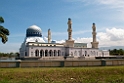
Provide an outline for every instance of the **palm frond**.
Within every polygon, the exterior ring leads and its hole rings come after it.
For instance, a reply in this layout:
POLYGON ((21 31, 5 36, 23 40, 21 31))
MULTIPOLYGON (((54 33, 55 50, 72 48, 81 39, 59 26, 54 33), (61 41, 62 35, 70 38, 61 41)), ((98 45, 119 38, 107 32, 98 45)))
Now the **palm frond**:
POLYGON ((0 16, 0 23, 4 23, 4 19, 0 16))
POLYGON ((2 32, 7 35, 9 35, 9 30, 5 28, 2 26, 0 26, 0 32, 2 32))
POLYGON ((4 43, 5 44, 8 40, 7 36, 2 32, 0 32, 0 36, 2 39, 2 43, 4 43))

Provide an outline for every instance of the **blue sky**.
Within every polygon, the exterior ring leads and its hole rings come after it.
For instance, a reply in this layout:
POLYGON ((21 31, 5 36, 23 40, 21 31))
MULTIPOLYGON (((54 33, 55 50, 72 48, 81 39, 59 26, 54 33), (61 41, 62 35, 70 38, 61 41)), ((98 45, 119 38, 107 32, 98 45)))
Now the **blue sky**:
POLYGON ((96 23, 97 31, 97 37, 100 44, 99 46, 101 47, 106 46, 123 46, 124 38, 124 0, 0 0, 0 16, 4 17, 5 23, 1 25, 10 30, 10 36, 8 36, 9 41, 5 44, 0 43, 0 51, 3 52, 15 52, 19 51, 19 48, 21 44, 24 40, 27 28, 33 25, 35 25, 39 26, 42 30, 43 38, 47 37, 47 30, 50 28, 52 32, 52 39, 61 42, 67 39, 67 24, 68 18, 72 18, 73 38, 76 42, 81 42, 88 43, 89 47, 92 40, 92 23, 96 23))

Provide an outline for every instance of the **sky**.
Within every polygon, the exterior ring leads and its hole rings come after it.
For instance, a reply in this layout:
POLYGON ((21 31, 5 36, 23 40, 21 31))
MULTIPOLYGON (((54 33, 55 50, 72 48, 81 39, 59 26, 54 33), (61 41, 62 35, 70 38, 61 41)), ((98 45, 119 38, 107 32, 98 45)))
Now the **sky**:
POLYGON ((94 23, 96 24, 97 32, 97 40, 99 43, 99 47, 112 46, 124 46, 124 0, 0 0, 0 16, 2 16, 3 17, 5 22, 1 25, 10 30, 10 35, 8 36, 8 40, 6 44, 1 43, 0 41, 0 52, 19 52, 19 49, 25 38, 26 34, 26 29, 33 25, 36 25, 40 27, 42 31, 42 36, 46 41, 47 33, 48 29, 51 29, 52 35, 52 40, 55 40, 60 43, 65 41, 67 38, 67 28, 68 28, 67 24, 68 18, 71 18, 72 22, 72 28, 73 30, 72 35, 75 42, 86 43, 88 43, 88 47, 92 47, 91 46, 90 42, 92 41, 92 24, 94 23))

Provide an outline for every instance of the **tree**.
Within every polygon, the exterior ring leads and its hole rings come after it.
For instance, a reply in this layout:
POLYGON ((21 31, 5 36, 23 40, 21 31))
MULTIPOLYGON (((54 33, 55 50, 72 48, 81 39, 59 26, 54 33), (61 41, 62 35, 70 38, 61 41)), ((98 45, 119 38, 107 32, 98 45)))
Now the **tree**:
MULTIPOLYGON (((8 37, 7 37, 9 34, 9 30, 5 28, 1 25, 0 26, 0 36, 2 39, 2 43, 4 43, 4 44, 8 41, 8 37)), ((4 23, 4 19, 0 16, 0 24, 3 23, 4 23)))

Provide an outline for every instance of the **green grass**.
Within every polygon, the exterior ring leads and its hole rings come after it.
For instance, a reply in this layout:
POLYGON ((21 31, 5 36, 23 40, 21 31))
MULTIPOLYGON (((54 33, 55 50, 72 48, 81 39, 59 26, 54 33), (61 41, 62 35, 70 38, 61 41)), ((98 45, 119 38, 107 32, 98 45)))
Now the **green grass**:
POLYGON ((74 67, 52 68, 0 68, 0 83, 124 83, 124 66, 112 66, 110 67, 74 67))

